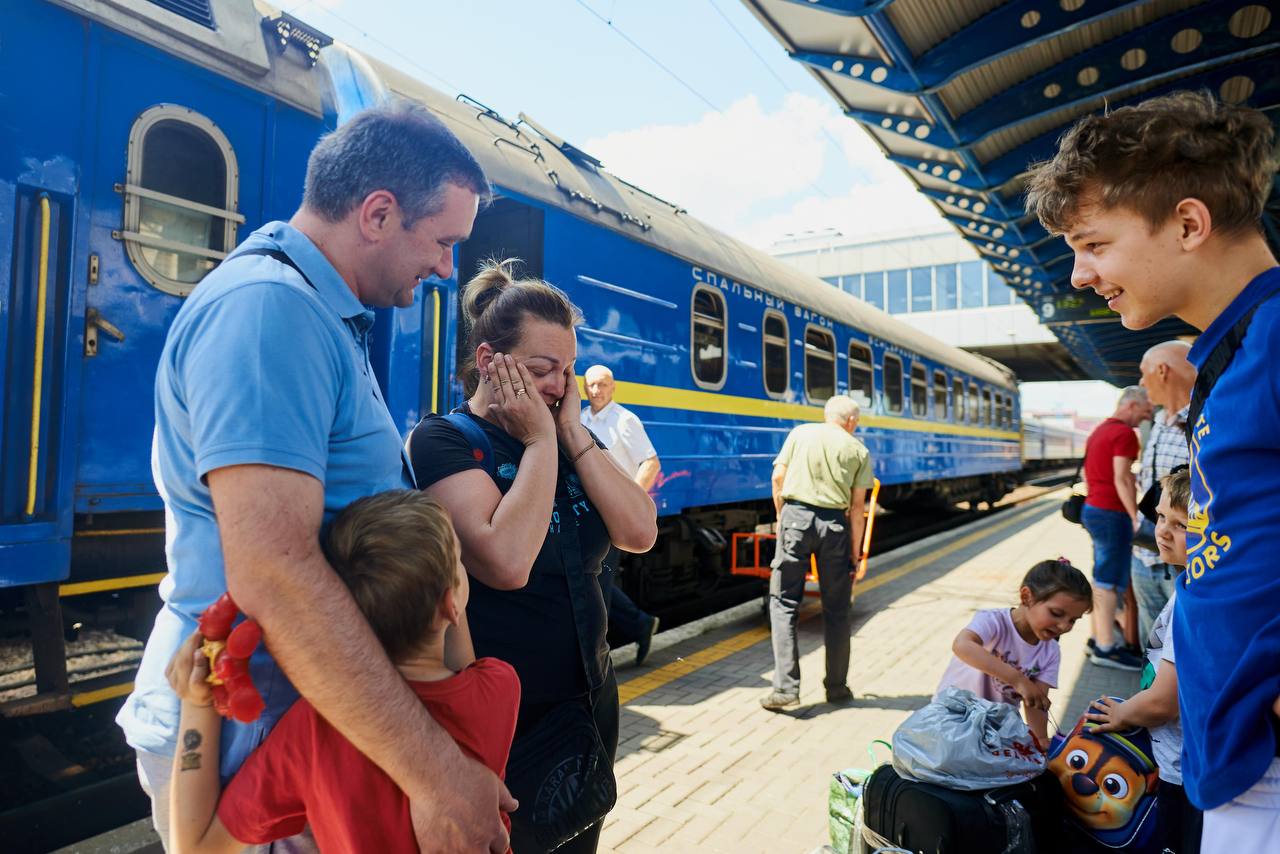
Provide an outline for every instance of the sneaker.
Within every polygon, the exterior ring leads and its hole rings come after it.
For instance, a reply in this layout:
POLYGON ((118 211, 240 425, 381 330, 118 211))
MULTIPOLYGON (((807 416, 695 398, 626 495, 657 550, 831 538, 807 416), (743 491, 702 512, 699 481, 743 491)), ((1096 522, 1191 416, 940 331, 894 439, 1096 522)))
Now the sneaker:
POLYGON ((764 708, 771 711, 776 711, 781 710, 787 707, 799 705, 799 697, 795 694, 787 694, 775 691, 760 700, 760 705, 764 708))
POLYGON ((1141 671, 1144 663, 1131 653, 1119 646, 1104 650, 1095 646, 1089 657, 1091 662, 1096 665, 1116 669, 1131 671, 1141 671))
POLYGON ((846 686, 839 686, 839 687, 826 690, 826 699, 829 704, 840 705, 848 703, 853 700, 853 695, 850 689, 846 686))
POLYGON ((1091 654, 1096 651, 1097 645, 1095 639, 1091 637, 1088 637, 1086 645, 1088 654, 1091 654))
POLYGON ((637 667, 641 665, 649 653, 653 637, 657 632, 659 625, 659 618, 652 616, 648 629, 643 632, 637 643, 637 653, 635 663, 637 667))

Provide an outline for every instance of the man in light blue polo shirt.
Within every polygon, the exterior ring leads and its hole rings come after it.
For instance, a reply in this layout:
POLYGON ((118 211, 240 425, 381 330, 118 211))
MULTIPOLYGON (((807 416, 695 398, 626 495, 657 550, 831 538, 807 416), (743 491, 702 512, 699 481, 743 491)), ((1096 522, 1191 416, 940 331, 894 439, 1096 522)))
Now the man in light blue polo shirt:
POLYGON ((422 107, 401 103, 366 110, 318 143, 308 163, 303 205, 289 222, 271 222, 255 232, 195 289, 170 329, 157 374, 153 474, 166 508, 168 575, 159 587, 164 603, 148 642, 135 688, 117 719, 136 751, 141 782, 153 801, 153 818, 163 840, 167 837, 169 775, 178 737, 179 703, 164 675, 168 664, 204 609, 226 590, 262 625, 271 656, 260 648, 250 667, 267 706, 258 722, 223 726, 221 773, 229 778, 300 693, 408 793, 422 851, 507 849, 497 809, 512 802, 496 776, 463 755, 394 670, 344 586, 324 560, 319 541, 321 523, 357 497, 413 485, 398 430, 385 405, 367 353, 374 306, 411 306, 414 288, 427 276, 451 276, 453 246, 469 236, 487 181, 478 163, 443 125, 422 107))

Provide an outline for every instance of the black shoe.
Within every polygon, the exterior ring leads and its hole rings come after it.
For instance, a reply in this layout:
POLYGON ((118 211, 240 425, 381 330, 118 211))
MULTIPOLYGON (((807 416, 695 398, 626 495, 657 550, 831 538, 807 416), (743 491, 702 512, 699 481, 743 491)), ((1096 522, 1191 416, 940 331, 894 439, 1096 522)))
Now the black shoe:
POLYGON ((827 703, 835 705, 842 705, 853 701, 853 695, 850 689, 846 686, 841 686, 836 688, 827 689, 826 694, 827 703))
POLYGON ((1106 650, 1096 647, 1090 655, 1090 661, 1096 665, 1115 669, 1131 671, 1140 671, 1144 668, 1142 661, 1121 647, 1117 646, 1106 650))
POLYGON ((649 653, 653 637, 657 632, 659 625, 659 618, 652 616, 648 629, 643 632, 637 643, 637 653, 635 663, 637 667, 641 665, 649 653))
POLYGON ((1097 646, 1096 642, 1094 638, 1090 637, 1087 641, 1086 645, 1088 654, 1092 654, 1096 650, 1097 646))
POLYGON ((799 698, 797 694, 787 694, 775 691, 760 700, 760 705, 764 708, 771 711, 776 711, 781 710, 787 707, 799 705, 799 698))

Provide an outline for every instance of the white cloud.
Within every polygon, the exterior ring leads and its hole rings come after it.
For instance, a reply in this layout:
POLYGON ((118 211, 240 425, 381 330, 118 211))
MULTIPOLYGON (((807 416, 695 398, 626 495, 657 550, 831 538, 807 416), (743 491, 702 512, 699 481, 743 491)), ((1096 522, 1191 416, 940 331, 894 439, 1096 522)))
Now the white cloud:
POLYGON ((755 96, 746 96, 721 113, 708 113, 691 125, 652 125, 588 140, 583 148, 602 159, 611 172, 688 209, 691 214, 754 245, 765 247, 784 234, 834 228, 848 235, 911 226, 936 227, 941 221, 936 209, 924 199, 855 122, 839 114, 830 103, 793 92, 776 112, 766 113, 755 96))

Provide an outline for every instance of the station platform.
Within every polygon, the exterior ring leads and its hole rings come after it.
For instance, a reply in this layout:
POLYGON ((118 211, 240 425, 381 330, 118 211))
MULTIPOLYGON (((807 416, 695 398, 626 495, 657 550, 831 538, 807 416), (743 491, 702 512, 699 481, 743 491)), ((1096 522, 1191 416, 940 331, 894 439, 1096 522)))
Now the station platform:
MULTIPOLYGON (((816 598, 804 603, 799 631, 802 673, 801 707, 780 713, 765 712, 757 702, 768 690, 773 665, 768 625, 758 600, 657 636, 645 667, 633 668, 634 646, 614 650, 622 705, 617 767, 619 800, 603 831, 600 852, 733 852, 737 854, 811 854, 827 843, 827 791, 832 772, 848 767, 871 767, 867 749, 872 739, 888 739, 902 720, 929 701, 949 659, 952 639, 978 609, 1014 605, 1022 576, 1036 561, 1064 556, 1083 569, 1092 566, 1088 533, 1060 517, 1064 488, 872 559, 867 578, 856 586, 849 684, 855 700, 844 707, 825 704, 821 622, 816 598)), ((1090 665, 1084 651, 1089 632, 1086 616, 1063 640, 1059 689, 1051 693, 1053 720, 1069 726, 1099 694, 1129 695, 1137 689, 1139 675, 1090 665)), ((63 850, 69 852, 160 854, 158 842, 147 819, 63 850)))
MULTIPOLYGON (((765 712, 757 702, 768 690, 773 665, 768 626, 758 602, 740 606, 703 635, 681 639, 660 634, 642 670, 619 666, 622 717, 617 767, 619 802, 603 829, 601 851, 809 854, 827 842, 827 791, 832 772, 848 767, 871 767, 867 749, 872 739, 889 739, 902 720, 929 701, 950 658, 950 643, 977 610, 1015 604, 1021 578, 1036 561, 1063 556, 1088 573, 1092 551, 1086 531, 1063 520, 1058 509, 1067 492, 1060 489, 1013 508, 872 559, 867 577, 856 586, 849 684, 855 701, 840 707, 825 703, 821 622, 816 600, 805 603, 799 630, 802 674, 801 707, 780 713, 765 712)), ((1087 616, 1062 640, 1061 686, 1051 693, 1053 719, 1069 727, 1092 699, 1104 693, 1127 697, 1138 689, 1138 674, 1097 667, 1086 660, 1087 616)), ((621 663, 629 660, 626 648, 616 652, 621 663)))

